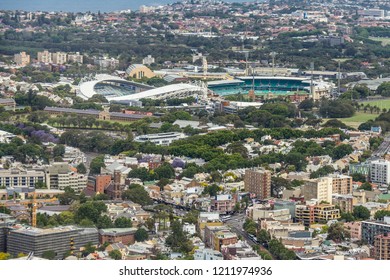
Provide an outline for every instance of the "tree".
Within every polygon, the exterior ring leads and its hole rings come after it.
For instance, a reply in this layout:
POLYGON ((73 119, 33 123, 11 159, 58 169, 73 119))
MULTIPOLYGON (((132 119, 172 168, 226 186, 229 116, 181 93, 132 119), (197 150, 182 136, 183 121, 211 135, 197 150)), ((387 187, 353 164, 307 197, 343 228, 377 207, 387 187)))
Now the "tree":
POLYGON ((154 172, 157 176, 160 179, 164 178, 171 179, 175 177, 175 172, 171 165, 167 163, 165 163, 163 164, 155 169, 154 168, 154 172))
POLYGON ((81 163, 79 164, 78 164, 76 168, 78 172, 78 173, 85 174, 87 173, 87 170, 85 165, 83 164, 85 163, 81 163))
POLYGON ((243 225, 243 229, 249 234, 256 235, 257 230, 257 226, 256 222, 255 222, 251 219, 246 219, 243 225))
POLYGON ((286 163, 290 165, 295 166, 296 171, 303 171, 307 164, 306 157, 300 153, 294 152, 290 152, 290 153, 286 155, 285 159, 286 163))
POLYGON ((355 112, 355 108, 354 108, 349 100, 323 100, 320 107, 320 112, 323 117, 328 118, 344 118, 351 117, 353 116, 355 112))
POLYGON ((162 191, 164 189, 162 188, 170 183, 170 180, 166 178, 163 178, 159 180, 156 185, 159 186, 162 191))
POLYGON ((49 250, 42 253, 42 258, 48 259, 49 260, 53 260, 56 256, 56 252, 52 250, 49 250))
POLYGON ((355 206, 353 210, 353 214, 356 219, 361 220, 366 220, 370 218, 370 210, 363 206, 355 206))
POLYGON ((327 166, 320 167, 318 170, 311 173, 310 176, 311 179, 317 178, 325 176, 334 172, 335 170, 332 166, 326 165, 327 166))
POLYGON ((135 187, 127 190, 122 193, 122 199, 126 200, 130 200, 135 203, 137 203, 143 206, 151 204, 152 201, 151 200, 148 193, 145 190, 142 186, 138 185, 140 187, 135 187))
POLYGON ((117 218, 114 222, 114 226, 117 228, 131 228, 132 226, 132 220, 128 218, 124 217, 121 217, 117 218))
POLYGON ((6 214, 10 215, 8 214, 11 214, 11 211, 7 208, 4 206, 0 206, 0 213, 6 214))
POLYGON ((303 100, 299 105, 298 108, 307 111, 305 110, 310 110, 314 107, 314 103, 313 99, 307 99, 303 100))
POLYGON ((93 245, 92 242, 88 242, 84 247, 83 253, 84 252, 86 254, 90 254, 95 252, 96 250, 96 246, 93 245))
POLYGON ((270 235, 266 230, 262 229, 257 233, 257 241, 261 243, 260 244, 264 243, 268 243, 271 239, 271 236, 270 235))
POLYGON ((234 143, 229 144, 226 149, 226 152, 231 153, 231 154, 236 153, 240 154, 243 158, 247 158, 248 156, 248 151, 246 147, 242 144, 238 142, 234 142, 234 143))
POLYGON ((287 249, 280 241, 276 239, 272 239, 269 243, 268 245, 269 251, 274 257, 275 259, 284 260, 292 260, 296 259, 296 256, 294 252, 290 250, 287 249))
POLYGON ((148 169, 147 169, 143 167, 141 168, 136 168, 132 170, 128 173, 128 178, 138 178, 143 181, 148 181, 150 179, 150 175, 148 169))
POLYGON ((60 144, 58 145, 56 145, 53 149, 53 157, 63 157, 63 156, 65 153, 65 146, 60 144))
POLYGON ((352 177, 353 181, 358 182, 358 181, 363 183, 366 182, 366 176, 362 174, 357 173, 353 173, 355 174, 352 174, 352 177))
POLYGON ((378 220, 383 220, 384 217, 389 216, 390 216, 390 211, 388 210, 380 210, 376 212, 374 216, 375 219, 378 220))
POLYGON ((120 260, 122 259, 122 255, 120 251, 115 249, 115 250, 110 251, 109 254, 110 258, 114 259, 115 260, 120 260))
POLYGON ((292 189, 292 187, 290 181, 281 177, 272 177, 271 180, 271 193, 275 196, 276 196, 282 191, 285 189, 292 189))
POLYGON ((67 187, 63 190, 65 191, 64 193, 59 195, 58 198, 61 205, 69 205, 72 201, 77 199, 77 194, 76 196, 75 191, 71 188, 69 187, 67 187))
POLYGON ((389 97, 390 95, 390 82, 383 82, 377 89, 377 94, 380 95, 387 97, 389 97))
POLYGON ((355 221, 355 218, 353 214, 349 212, 343 212, 342 211, 340 220, 342 220, 346 222, 350 222, 355 221))
POLYGON ((6 260, 10 259, 11 255, 8 253, 0 252, 0 260, 6 260))
POLYGON ((221 176, 220 172, 216 171, 212 171, 210 174, 211 178, 211 182, 221 182, 222 180, 222 174, 221 176))
POLYGON ((172 222, 171 226, 172 230, 170 235, 166 238, 166 244, 171 247, 172 251, 180 252, 188 254, 193 248, 193 246, 192 242, 188 239, 186 234, 183 230, 181 222, 176 220, 172 222))
MULTIPOLYGON (((102 213, 107 211, 107 207, 103 202, 99 201, 88 201, 87 203, 81 204, 75 213, 75 221, 79 223, 80 222, 85 219, 87 219, 91 221, 96 224, 101 214, 102 213)), ((101 220, 102 223, 105 220, 101 220)))
POLYGON ((109 200, 109 196, 107 194, 101 193, 96 194, 93 198, 93 200, 109 200))
POLYGON ((209 186, 204 187, 203 194, 209 194, 211 196, 216 196, 217 194, 220 190, 218 185, 214 184, 213 184, 209 186))
POLYGON ((104 160, 104 155, 102 155, 95 157, 91 162, 90 166, 90 170, 92 174, 100 174, 100 171, 102 167, 105 167, 104 160))
POLYGON ((135 236, 134 236, 136 241, 138 242, 142 242, 148 239, 148 232, 143 228, 138 228, 136 232, 135 231, 135 236))
POLYGON ((197 210, 192 210, 188 212, 187 212, 183 218, 183 221, 184 223, 195 224, 197 223, 199 215, 199 211, 197 210))
POLYGON ((327 240, 332 240, 336 242, 340 242, 350 238, 349 232, 347 232, 344 228, 343 224, 339 222, 335 223, 333 223, 328 229, 328 233, 327 240))
POLYGON ((360 189, 368 191, 372 191, 372 187, 370 183, 369 182, 365 182, 357 189, 360 189))
POLYGON ((113 225, 112 221, 110 217, 106 215, 104 215, 99 217, 96 224, 99 229, 104 228, 102 229, 107 228, 112 228, 113 226, 113 225))
POLYGON ((333 149, 332 155, 333 159, 340 159, 347 155, 352 153, 353 151, 353 149, 351 145, 346 144, 342 144, 333 149))

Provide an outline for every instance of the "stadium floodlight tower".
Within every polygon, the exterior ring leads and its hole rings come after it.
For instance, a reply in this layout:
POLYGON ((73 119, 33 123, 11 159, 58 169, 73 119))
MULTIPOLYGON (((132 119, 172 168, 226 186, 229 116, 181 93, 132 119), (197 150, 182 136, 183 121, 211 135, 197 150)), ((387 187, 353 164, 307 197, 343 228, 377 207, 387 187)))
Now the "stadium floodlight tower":
POLYGON ((249 74, 248 69, 249 71, 248 66, 248 61, 249 55, 249 51, 246 51, 244 52, 245 56, 245 61, 246 65, 245 68, 246 66, 245 71, 245 75, 248 76, 249 74))
POLYGON ((314 90, 313 76, 314 66, 314 62, 311 62, 310 65, 311 76, 310 83, 310 93, 313 99, 313 100, 317 100, 318 99, 316 95, 315 97, 314 95, 316 92, 314 90))
POLYGON ((274 75, 275 69, 275 57, 277 53, 275 52, 271 52, 270 54, 272 58, 272 76, 276 76, 274 75))

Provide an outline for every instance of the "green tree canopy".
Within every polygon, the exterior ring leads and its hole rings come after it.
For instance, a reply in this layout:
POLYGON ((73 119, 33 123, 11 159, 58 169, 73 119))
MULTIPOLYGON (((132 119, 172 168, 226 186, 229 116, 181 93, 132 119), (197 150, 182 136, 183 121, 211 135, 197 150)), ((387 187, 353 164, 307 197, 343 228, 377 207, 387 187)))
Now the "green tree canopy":
POLYGON ((327 240, 332 240, 336 242, 340 242, 350 238, 349 232, 347 232, 344 228, 343 224, 339 222, 335 223, 333 223, 328 229, 328 233, 327 240))
POLYGON ((109 252, 110 259, 111 258, 115 260, 120 260, 122 259, 122 255, 120 251, 116 249, 109 252))
POLYGON ((366 207, 359 205, 361 206, 355 206, 353 210, 353 214, 356 219, 361 220, 366 220, 370 218, 370 211, 366 207))
POLYGON ((135 233, 135 240, 138 242, 142 242, 148 239, 148 233, 145 229, 141 228, 139 228, 135 233))
POLYGON ((128 218, 124 217, 119 217, 115 220, 114 225, 117 228, 131 228, 132 226, 132 220, 128 218))

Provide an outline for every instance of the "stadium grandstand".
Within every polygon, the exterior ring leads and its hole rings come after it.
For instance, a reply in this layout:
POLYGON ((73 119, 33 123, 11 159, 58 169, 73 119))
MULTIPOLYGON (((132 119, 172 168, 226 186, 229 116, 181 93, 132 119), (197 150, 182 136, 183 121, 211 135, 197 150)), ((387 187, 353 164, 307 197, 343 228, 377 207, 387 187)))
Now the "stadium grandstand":
MULTIPOLYGON (((254 90, 255 95, 268 95, 277 96, 282 95, 286 96, 296 94, 297 92, 306 93, 311 93, 311 78, 285 77, 267 77, 255 76, 253 77, 241 77, 237 79, 208 82, 208 89, 221 96, 232 95, 240 93, 243 94, 247 94, 250 90, 254 90)), ((332 94, 333 87, 332 83, 316 80, 313 83, 313 99, 319 99, 323 96, 327 97, 332 94)))
POLYGON ((207 92, 207 88, 202 83, 196 84, 174 84, 156 88, 147 85, 126 80, 116 76, 108 75, 97 75, 91 78, 84 79, 80 83, 76 94, 83 99, 86 100, 97 94, 103 95, 109 102, 120 103, 149 98, 152 99, 157 99, 178 98, 192 96, 205 96, 207 92))

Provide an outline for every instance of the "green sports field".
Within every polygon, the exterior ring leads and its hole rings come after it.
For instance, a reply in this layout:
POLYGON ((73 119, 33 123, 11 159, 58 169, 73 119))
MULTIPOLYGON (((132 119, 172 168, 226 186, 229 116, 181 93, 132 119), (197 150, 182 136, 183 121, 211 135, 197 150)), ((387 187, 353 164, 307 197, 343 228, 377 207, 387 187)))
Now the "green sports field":
POLYGON ((381 42, 383 46, 390 45, 390 38, 378 37, 370 37, 368 38, 375 41, 379 41, 381 42))
MULTIPOLYGON (((372 120, 373 120, 379 115, 375 113, 371 114, 369 113, 365 113, 362 111, 358 112, 356 112, 354 116, 349 118, 339 118, 337 119, 344 123, 348 126, 355 128, 358 128, 360 124, 365 122, 371 119, 372 120)), ((325 122, 330 119, 323 119, 324 124, 325 122)))
POLYGON ((376 106, 382 109, 384 108, 389 109, 390 109, 390 99, 386 99, 382 100, 377 100, 367 101, 359 102, 366 105, 367 104, 368 104, 372 106, 376 106))

